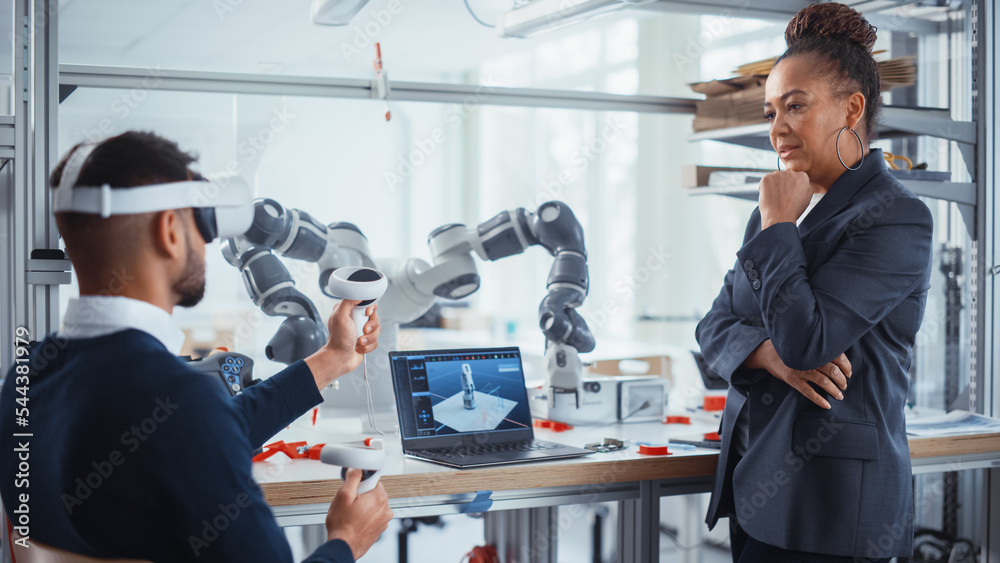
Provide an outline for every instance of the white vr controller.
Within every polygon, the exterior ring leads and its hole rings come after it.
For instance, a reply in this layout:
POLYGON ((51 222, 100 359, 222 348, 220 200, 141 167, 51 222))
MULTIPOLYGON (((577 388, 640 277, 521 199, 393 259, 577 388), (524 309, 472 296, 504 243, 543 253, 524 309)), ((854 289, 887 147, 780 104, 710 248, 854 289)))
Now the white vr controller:
POLYGON ((365 313, 367 307, 379 299, 386 291, 388 284, 386 276, 377 270, 365 267, 343 267, 333 271, 327 283, 326 293, 336 299, 362 301, 352 310, 352 318, 356 325, 358 338, 363 335, 364 326, 369 318, 365 313))
POLYGON ((346 480, 346 473, 348 468, 354 468, 362 470, 362 479, 359 485, 358 494, 362 494, 372 490, 376 486, 384 468, 385 457, 384 442, 380 439, 369 439, 363 442, 324 445, 320 453, 320 460, 325 463, 342 467, 341 478, 346 480))

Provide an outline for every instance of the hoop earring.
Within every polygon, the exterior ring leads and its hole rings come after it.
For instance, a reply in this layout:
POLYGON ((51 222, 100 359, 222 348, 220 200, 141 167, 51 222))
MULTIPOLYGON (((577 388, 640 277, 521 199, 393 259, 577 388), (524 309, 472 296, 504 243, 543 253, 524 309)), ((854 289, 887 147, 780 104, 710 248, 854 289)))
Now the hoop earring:
POLYGON ((782 171, 781 166, 781 160, 779 155, 777 158, 777 169, 778 171, 782 171))
POLYGON ((839 150, 839 141, 841 133, 849 127, 844 126, 838 133, 836 141, 836 149, 838 158, 845 169, 852 171, 858 170, 862 166, 864 159, 864 145, 858 133, 851 127, 850 131, 855 134, 861 148, 861 153, 862 155, 861 160, 855 168, 850 168, 844 163, 839 150))

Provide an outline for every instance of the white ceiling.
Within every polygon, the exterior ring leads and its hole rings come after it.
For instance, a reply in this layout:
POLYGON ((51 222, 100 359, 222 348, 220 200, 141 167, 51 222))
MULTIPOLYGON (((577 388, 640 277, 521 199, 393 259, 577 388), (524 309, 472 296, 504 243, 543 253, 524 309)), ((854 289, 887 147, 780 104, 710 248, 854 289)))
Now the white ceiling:
MULTIPOLYGON (((374 48, 368 45, 358 54, 344 51, 360 36, 365 40, 365 28, 376 32, 373 38, 381 42, 384 65, 394 79, 427 80, 456 75, 475 68, 481 61, 579 31, 583 26, 606 25, 623 17, 650 17, 648 12, 631 11, 615 14, 531 39, 504 39, 472 19, 461 0, 373 0, 345 27, 318 26, 310 22, 310 0, 165 0, 157 2, 141 2, 133 0, 68 0, 61 9, 59 21, 60 63, 70 63, 174 69, 353 77, 371 77, 374 48), (378 12, 384 16, 391 1, 398 11, 384 27, 374 19, 378 12)), ((468 0, 480 18, 490 23, 512 6, 512 0, 468 0)))

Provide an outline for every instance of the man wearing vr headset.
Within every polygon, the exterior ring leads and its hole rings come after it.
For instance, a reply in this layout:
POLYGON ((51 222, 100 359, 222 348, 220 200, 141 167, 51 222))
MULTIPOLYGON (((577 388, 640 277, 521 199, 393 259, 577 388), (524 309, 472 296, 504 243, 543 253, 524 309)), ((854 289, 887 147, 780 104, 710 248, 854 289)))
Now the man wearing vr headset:
MULTIPOLYGON (((250 225, 239 205, 249 205, 249 192, 235 198, 220 187, 197 181, 189 166, 196 159, 154 133, 128 132, 94 146, 76 145, 51 174, 57 225, 79 280, 80 297, 71 301, 61 330, 32 348, 30 381, 31 428, 13 427, 17 396, 14 371, 0 394, 0 447, 4 452, 0 494, 11 517, 21 493, 30 493, 30 539, 81 555, 163 561, 292 561, 291 550, 251 474, 251 453, 268 438, 322 401, 319 390, 359 365, 364 354, 375 350, 381 329, 374 307, 359 340, 350 314, 357 301, 342 301, 329 318, 329 341, 318 352, 231 399, 214 380, 191 370, 176 356, 185 338, 169 316, 175 306, 190 307, 199 302, 205 290, 205 244, 213 238, 239 235, 250 225), (14 488, 18 464, 16 432, 32 432, 30 489, 14 488)), ((361 471, 351 470, 334 499, 326 520, 328 539, 306 561, 342 563, 364 555, 393 518, 383 486, 358 496, 361 471)))

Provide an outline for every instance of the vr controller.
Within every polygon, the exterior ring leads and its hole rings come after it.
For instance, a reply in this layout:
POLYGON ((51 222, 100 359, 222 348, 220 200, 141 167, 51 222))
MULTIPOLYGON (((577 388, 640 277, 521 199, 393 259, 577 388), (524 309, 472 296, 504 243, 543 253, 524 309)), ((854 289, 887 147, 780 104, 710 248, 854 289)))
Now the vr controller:
POLYGON ((388 286, 387 276, 377 270, 365 267, 344 267, 332 271, 327 282, 325 293, 331 297, 342 300, 357 300, 362 301, 352 310, 352 318, 356 324, 358 338, 364 335, 363 330, 368 317, 365 313, 366 307, 378 300, 385 292, 388 286))
POLYGON ((219 377, 231 396, 241 395, 244 389, 260 381, 252 378, 253 360, 249 357, 235 352, 224 352, 188 362, 188 366, 197 371, 219 377))
POLYGON ((358 442, 324 445, 320 453, 320 460, 325 463, 342 467, 341 472, 341 478, 346 480, 347 468, 362 469, 362 479, 359 485, 358 494, 363 494, 375 488, 384 468, 385 453, 383 440, 370 438, 362 442, 358 442))

